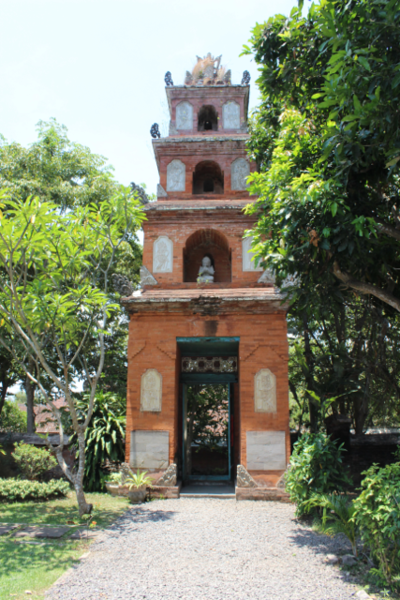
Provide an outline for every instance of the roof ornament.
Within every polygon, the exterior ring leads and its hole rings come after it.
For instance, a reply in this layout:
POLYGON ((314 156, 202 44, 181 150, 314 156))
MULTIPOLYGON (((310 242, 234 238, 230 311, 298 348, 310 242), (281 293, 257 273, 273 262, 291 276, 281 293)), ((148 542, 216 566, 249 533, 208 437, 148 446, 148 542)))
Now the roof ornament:
POLYGON ((130 185, 131 187, 132 193, 137 193, 139 201, 144 205, 149 203, 149 199, 145 192, 144 188, 142 186, 138 185, 133 182, 132 181, 130 185))
POLYGON ((164 78, 165 83, 167 87, 174 86, 172 78, 171 73, 170 71, 167 71, 164 78))
POLYGON ((151 126, 150 133, 153 139, 162 137, 161 136, 158 123, 155 123, 151 126))
POLYGON ((231 85, 231 70, 226 71, 226 67, 220 65, 222 56, 214 57, 209 53, 204 57, 196 56, 197 62, 193 68, 191 73, 187 70, 185 78, 185 85, 190 86, 224 85, 231 85))
POLYGON ((243 76, 241 81, 241 85, 249 85, 251 77, 249 72, 250 71, 246 70, 243 72, 243 76))
POLYGON ((134 288, 132 284, 126 276, 119 274, 113 274, 112 279, 113 284, 115 291, 124 297, 128 297, 133 294, 134 288))

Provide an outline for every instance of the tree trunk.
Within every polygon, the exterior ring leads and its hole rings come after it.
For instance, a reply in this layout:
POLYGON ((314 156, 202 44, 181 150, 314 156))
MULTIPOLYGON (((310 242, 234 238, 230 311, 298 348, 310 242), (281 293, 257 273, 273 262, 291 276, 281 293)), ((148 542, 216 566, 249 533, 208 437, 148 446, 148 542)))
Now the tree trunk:
POLYGON ((35 432, 35 423, 34 406, 34 402, 35 384, 26 376, 25 383, 26 400, 27 412, 27 433, 31 434, 35 432))
POLYGON ((8 388, 8 386, 3 380, 2 384, 0 396, 0 417, 4 406, 8 388))
POLYGON ((79 451, 78 466, 77 470, 73 472, 65 461, 62 452, 63 449, 61 445, 53 450, 60 466, 65 475, 73 485, 76 495, 80 517, 91 514, 93 507, 93 505, 86 502, 83 488, 83 484, 85 460, 85 435, 82 431, 78 433, 78 447, 79 451))

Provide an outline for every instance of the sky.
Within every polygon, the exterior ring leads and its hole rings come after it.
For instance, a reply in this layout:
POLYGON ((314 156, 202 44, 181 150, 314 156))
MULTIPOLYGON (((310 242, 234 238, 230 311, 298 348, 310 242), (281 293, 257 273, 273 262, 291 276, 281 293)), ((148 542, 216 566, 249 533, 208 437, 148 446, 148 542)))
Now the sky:
POLYGON ((138 184, 146 184, 148 192, 155 194, 158 178, 149 129, 154 122, 159 123, 162 135, 167 135, 169 119, 165 91, 164 74, 170 70, 175 85, 182 85, 186 70, 191 70, 196 61, 196 55, 204 56, 209 52, 215 56, 223 55, 221 63, 232 70, 232 83, 240 84, 243 71, 248 70, 251 75, 250 110, 258 104, 257 66, 250 56, 239 57, 243 44, 247 43, 256 22, 263 22, 276 13, 289 14, 297 0, 202 0, 195 2, 188 0, 21 0, 0 0, 0 132, 9 142, 14 141, 26 146, 35 141, 37 121, 53 118, 67 126, 70 140, 89 147, 92 152, 103 155, 114 168, 116 180, 125 185, 133 181, 138 184))

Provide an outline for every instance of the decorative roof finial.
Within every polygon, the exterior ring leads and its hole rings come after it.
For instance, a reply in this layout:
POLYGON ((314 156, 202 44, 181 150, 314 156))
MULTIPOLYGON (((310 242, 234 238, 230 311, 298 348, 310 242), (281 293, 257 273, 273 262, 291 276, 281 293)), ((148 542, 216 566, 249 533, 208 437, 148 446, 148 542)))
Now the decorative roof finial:
POLYGON ((151 126, 150 133, 153 139, 154 138, 160 138, 161 136, 159 129, 159 125, 156 123, 155 123, 151 126))
POLYGON ((174 86, 172 78, 171 73, 170 71, 167 71, 165 75, 165 76, 164 80, 167 87, 174 86))
POLYGON ((247 70, 246 69, 243 73, 242 82, 241 80, 241 85, 249 85, 251 77, 249 71, 247 70))
POLYGON ((214 58, 209 52, 204 58, 197 56, 197 62, 190 74, 187 70, 185 80, 185 85, 201 86, 202 85, 231 85, 231 70, 226 71, 226 67, 221 66, 221 61, 222 55, 214 58))

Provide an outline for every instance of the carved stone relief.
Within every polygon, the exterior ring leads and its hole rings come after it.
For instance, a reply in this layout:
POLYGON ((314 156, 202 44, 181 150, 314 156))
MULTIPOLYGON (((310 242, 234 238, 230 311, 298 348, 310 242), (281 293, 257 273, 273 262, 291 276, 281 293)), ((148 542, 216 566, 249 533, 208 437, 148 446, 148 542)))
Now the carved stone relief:
POLYGON ((277 411, 276 390, 276 376, 268 369, 262 369, 254 376, 254 398, 255 412, 275 413, 277 411))
POLYGON ((242 243, 242 267, 243 271, 263 271, 263 268, 261 266, 257 266, 253 260, 254 254, 251 250, 251 246, 253 238, 248 236, 247 238, 243 238, 242 243))
POLYGON ((164 273, 173 271, 173 242, 166 236, 161 236, 154 242, 153 249, 153 273, 164 273))
POLYGON ((142 287, 145 285, 155 285, 158 283, 157 281, 147 268, 143 265, 142 265, 140 269, 140 283, 142 287))
POLYGON ((167 169, 167 191, 185 191, 185 164, 178 159, 174 159, 168 164, 167 169))
POLYGON ((141 376, 141 394, 140 411, 161 412, 162 396, 162 375, 155 369, 149 369, 141 376))
POLYGON ((247 178, 250 173, 250 169, 249 162, 244 158, 238 158, 231 164, 231 190, 246 190, 248 186, 247 183, 247 178))
POLYGON ((160 198, 160 197, 163 198, 168 197, 168 195, 162 186, 158 182, 157 187, 157 197, 160 198))
POLYGON ((186 101, 181 101, 176 107, 176 128, 179 130, 193 130, 193 108, 192 104, 186 101))
POLYGON ((223 123, 223 129, 240 129, 240 108, 239 104, 234 101, 229 101, 223 105, 222 109, 223 123))
POLYGON ((258 280, 258 283, 274 284, 275 286, 275 276, 272 270, 270 269, 266 269, 262 274, 258 280))

